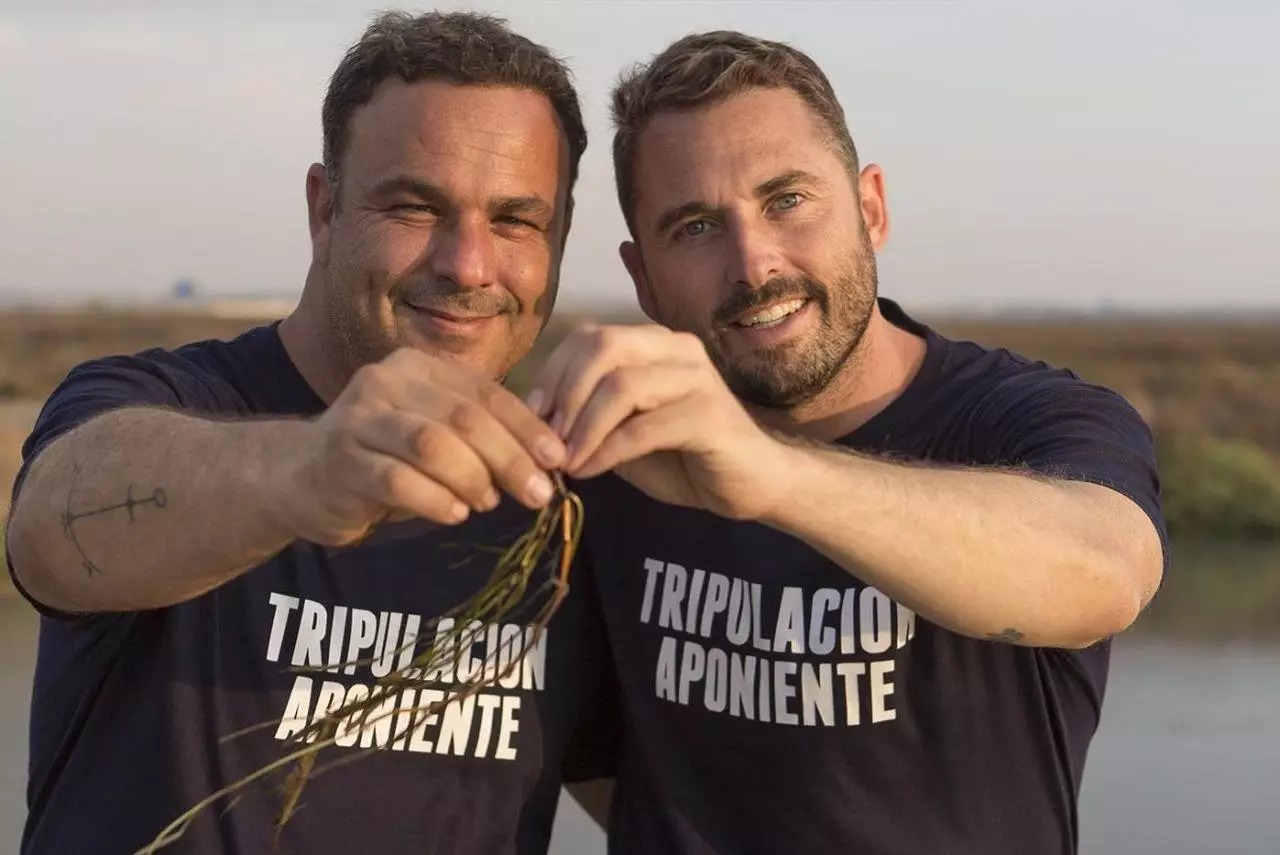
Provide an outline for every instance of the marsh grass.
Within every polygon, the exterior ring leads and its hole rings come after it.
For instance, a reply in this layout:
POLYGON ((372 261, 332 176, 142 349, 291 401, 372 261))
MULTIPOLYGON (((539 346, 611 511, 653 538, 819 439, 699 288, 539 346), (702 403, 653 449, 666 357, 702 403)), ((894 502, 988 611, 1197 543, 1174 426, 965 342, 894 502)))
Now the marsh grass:
MULTIPOLYGON (((504 550, 500 550, 487 584, 463 604, 439 617, 454 619, 454 623, 406 666, 380 679, 366 697, 354 699, 316 719, 290 740, 290 749, 282 756, 203 799, 175 819, 135 855, 150 855, 179 840, 198 815, 226 799, 229 811, 254 783, 280 773, 284 776, 279 788, 281 807, 276 824, 276 840, 297 809, 303 791, 311 778, 368 755, 373 749, 366 749, 320 765, 320 754, 354 729, 361 732, 393 716, 394 740, 410 732, 422 720, 509 676, 529 649, 535 646, 568 592, 570 569, 582 535, 583 510, 580 498, 568 489, 557 472, 553 478, 557 495, 537 516, 531 527, 504 550), (503 645, 485 651, 485 661, 459 689, 442 701, 402 710, 393 700, 403 692, 433 687, 437 681, 429 675, 457 665, 458 656, 493 625, 515 619, 533 631, 512 638, 521 645, 518 655, 503 645), (552 570, 542 581, 536 579, 541 567, 552 570), (506 667, 496 667, 505 652, 508 656, 506 667)), ((223 737, 226 742, 275 725, 279 722, 266 722, 223 737)), ((319 673, 323 668, 296 668, 296 673, 319 673)), ((342 665, 370 665, 371 659, 342 665)))

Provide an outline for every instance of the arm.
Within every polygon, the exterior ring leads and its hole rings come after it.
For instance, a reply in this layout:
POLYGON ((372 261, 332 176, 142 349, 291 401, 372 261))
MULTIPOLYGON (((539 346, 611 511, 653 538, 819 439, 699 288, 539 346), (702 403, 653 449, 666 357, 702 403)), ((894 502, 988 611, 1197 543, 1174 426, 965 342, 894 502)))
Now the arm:
POLYGON ((151 608, 187 600, 228 581, 283 548, 294 535, 261 501, 267 487, 268 463, 297 442, 303 422, 214 422, 166 410, 130 407, 102 414, 50 443, 30 466, 8 525, 8 550, 15 577, 26 592, 39 602, 65 612, 119 611, 151 608))
POLYGON ((760 521, 796 536, 863 580, 935 623, 962 634, 1039 646, 1081 648, 1127 628, 1154 594, 1163 572, 1163 548, 1151 519, 1132 500, 1110 488, 1091 483, 1053 479, 1024 472, 903 465, 865 457, 842 450, 778 442, 773 466, 782 501, 760 521))
POLYGON ((1127 627, 1154 593, 1163 571, 1163 548, 1153 517, 1158 515, 1157 488, 1149 435, 1136 414, 1115 396, 1070 380, 1064 388, 1010 392, 1015 400, 983 427, 1008 467, 934 467, 872 459, 834 446, 807 444, 770 435, 755 422, 732 395, 696 339, 658 328, 591 328, 572 335, 550 359, 537 387, 569 439, 569 472, 587 478, 611 469, 659 501, 702 508, 730 518, 759 521, 796 536, 854 575, 937 624, 962 634, 1039 646, 1083 647, 1127 627))
POLYGON ((334 403, 317 419, 219 421, 136 404, 163 398, 153 383, 102 371, 68 383, 54 395, 33 438, 9 526, 9 562, 16 581, 38 604, 63 612, 102 612, 157 608, 187 600, 228 581, 298 538, 334 547, 357 542, 382 521, 418 517, 449 525, 497 505, 501 488, 532 508, 545 504, 552 488, 542 468, 559 464, 564 448, 547 428, 502 387, 462 368, 407 349, 360 371, 334 403))

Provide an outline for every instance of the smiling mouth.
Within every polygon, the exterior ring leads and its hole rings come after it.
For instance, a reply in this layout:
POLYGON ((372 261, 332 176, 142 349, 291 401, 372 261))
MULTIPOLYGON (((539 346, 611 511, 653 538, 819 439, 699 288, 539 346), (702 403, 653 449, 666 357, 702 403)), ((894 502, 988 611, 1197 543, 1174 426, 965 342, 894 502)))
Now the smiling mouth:
POLYGON ((463 324, 485 321, 497 316, 497 313, 485 313, 481 314, 453 312, 409 303, 405 303, 409 308, 416 312, 429 315, 452 323, 463 324))
POLYGON ((730 323, 730 326, 748 329, 765 329, 779 325, 792 315, 799 311, 808 303, 808 299, 798 298, 773 304, 741 316, 730 323))

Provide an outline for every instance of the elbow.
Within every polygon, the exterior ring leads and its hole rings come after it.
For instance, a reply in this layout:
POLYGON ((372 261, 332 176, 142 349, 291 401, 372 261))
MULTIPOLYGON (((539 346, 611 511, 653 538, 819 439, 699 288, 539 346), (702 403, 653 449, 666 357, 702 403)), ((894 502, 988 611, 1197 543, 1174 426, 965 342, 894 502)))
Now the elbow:
POLYGON ((13 580, 29 598, 44 606, 60 610, 68 610, 72 605, 66 602, 55 576, 42 556, 41 533, 29 522, 28 515, 21 512, 21 503, 11 515, 5 533, 7 557, 13 580))
POLYGON ((1154 563, 1149 555, 1144 552, 1140 554, 1111 555, 1102 561, 1094 563, 1090 571, 1084 574, 1085 586, 1077 614, 1080 619, 1073 622, 1062 646, 1071 649, 1084 649, 1127 631, 1135 623, 1158 586, 1162 568, 1162 558, 1154 563))
POLYGON ((1140 612, 1136 598, 1117 596, 1106 602, 1098 604, 1088 612, 1086 619, 1076 623, 1058 646, 1074 650, 1083 650, 1122 633, 1130 628, 1136 620, 1140 612))

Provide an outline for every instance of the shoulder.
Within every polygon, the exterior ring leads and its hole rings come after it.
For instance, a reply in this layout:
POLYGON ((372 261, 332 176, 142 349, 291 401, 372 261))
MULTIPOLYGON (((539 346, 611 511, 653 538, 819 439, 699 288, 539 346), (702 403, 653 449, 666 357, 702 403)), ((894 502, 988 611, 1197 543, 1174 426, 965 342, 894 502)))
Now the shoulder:
POLYGON ((926 445, 931 456, 970 463, 1020 466, 1060 460, 1067 454, 1075 457, 1122 456, 1148 464, 1154 454, 1152 434, 1141 413, 1118 391, 1080 376, 1073 370, 1006 348, 946 337, 931 329, 923 328, 930 346, 924 364, 911 390, 905 395, 907 426, 898 425, 904 435, 921 429, 929 436, 926 445))
POLYGON ((988 347, 975 342, 943 340, 942 345, 946 353, 940 373, 940 384, 966 400, 972 410, 972 426, 979 431, 1023 431, 1049 420, 1091 415, 1105 422, 1145 424, 1140 413, 1121 393, 1107 386, 1083 378, 1070 368, 1053 365, 1006 348, 988 347))
POLYGON ((237 374, 240 352, 252 348, 268 328, 256 327, 232 340, 204 340, 191 342, 175 348, 152 348, 129 354, 114 354, 85 361, 72 369, 51 395, 50 402, 72 393, 108 394, 126 403, 142 405, 165 405, 194 410, 223 410, 231 403, 228 398, 237 374))
POLYGON ((248 342, 261 328, 256 328, 232 341, 197 341, 173 349, 153 348, 134 353, 103 356, 80 363, 64 377, 45 402, 23 449, 24 462, 55 439, 94 418, 109 412, 129 407, 165 408, 206 414, 235 412, 242 408, 234 383, 235 352, 251 346, 248 342))

